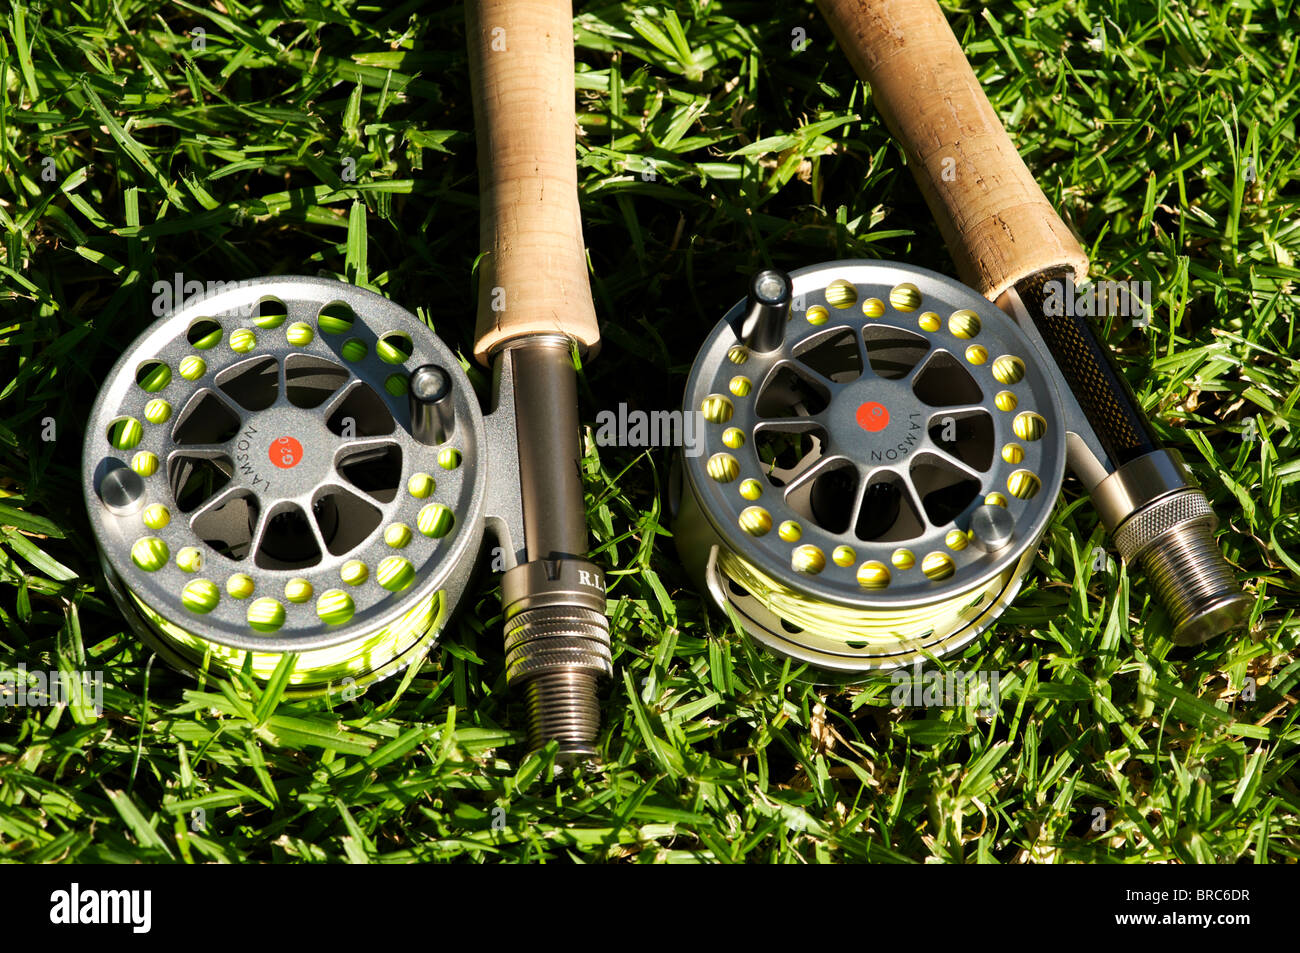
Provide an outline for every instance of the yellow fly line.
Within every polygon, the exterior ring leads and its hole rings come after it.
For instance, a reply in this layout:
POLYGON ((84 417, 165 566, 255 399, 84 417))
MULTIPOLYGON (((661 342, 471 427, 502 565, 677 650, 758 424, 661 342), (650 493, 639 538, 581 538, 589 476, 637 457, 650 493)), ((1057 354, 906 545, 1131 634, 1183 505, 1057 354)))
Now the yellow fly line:
POLYGON ((1032 561, 1035 550, 1032 546, 1020 560, 984 583, 939 599, 930 604, 885 610, 848 608, 821 601, 779 582, 730 550, 719 548, 718 570, 747 591, 780 619, 807 632, 851 649, 869 648, 883 653, 911 648, 919 643, 941 643, 974 625, 981 627, 998 615, 1018 589, 1018 584, 1032 561))
MULTIPOLYGON (((337 645, 300 652, 289 680, 290 687, 322 688, 350 677, 360 683, 383 673, 386 666, 421 646, 431 643, 445 624, 446 604, 440 589, 431 593, 395 621, 374 631, 361 633, 354 639, 337 645)), ((268 681, 284 657, 284 652, 247 651, 219 644, 191 633, 160 615, 128 590, 131 600, 165 640, 180 648, 188 658, 202 660, 205 668, 210 660, 216 660, 221 669, 240 671, 250 655, 252 675, 262 681, 268 681)))

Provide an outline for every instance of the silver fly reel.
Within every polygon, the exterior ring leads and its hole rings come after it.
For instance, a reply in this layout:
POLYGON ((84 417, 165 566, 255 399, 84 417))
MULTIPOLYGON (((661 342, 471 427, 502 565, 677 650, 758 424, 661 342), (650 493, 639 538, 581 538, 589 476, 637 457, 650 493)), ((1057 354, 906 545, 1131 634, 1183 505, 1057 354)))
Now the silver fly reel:
POLYGON ((676 542, 687 569, 767 649, 844 677, 953 652, 985 630, 1015 595, 1049 521, 1064 472, 1066 435, 1056 385, 1039 366, 1034 345, 1011 319, 974 291, 935 272, 893 263, 859 260, 825 263, 790 273, 764 272, 709 336, 689 374, 685 405, 705 418, 701 453, 680 457, 674 492, 676 542))
POLYGON ((485 422, 469 383, 454 354, 412 314, 380 296, 331 279, 286 277, 253 280, 186 304, 151 326, 120 356, 92 408, 84 447, 83 480, 91 523, 114 597, 135 628, 171 663, 189 671, 250 668, 256 678, 268 680, 289 652, 296 656, 287 682, 296 694, 379 678, 423 657, 465 586, 485 528, 485 422))

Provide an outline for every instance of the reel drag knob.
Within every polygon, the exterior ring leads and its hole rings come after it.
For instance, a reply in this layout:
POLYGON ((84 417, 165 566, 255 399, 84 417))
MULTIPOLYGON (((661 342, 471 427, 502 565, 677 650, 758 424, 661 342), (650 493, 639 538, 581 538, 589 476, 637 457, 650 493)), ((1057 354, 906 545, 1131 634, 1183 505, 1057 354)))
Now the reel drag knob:
POLYGON ((118 466, 109 470, 98 483, 98 495, 104 506, 116 516, 125 517, 141 509, 145 488, 144 480, 138 473, 124 466, 118 466))
POLYGON ((453 382, 449 372, 436 365, 425 365, 416 369, 411 376, 409 402, 413 436, 423 444, 432 445, 444 443, 454 430, 453 382))
POLYGON ((996 552, 1011 542, 1014 534, 1015 523, 1009 512, 1003 507, 986 504, 976 508, 971 514, 970 523, 970 533, 972 542, 986 552, 996 552))

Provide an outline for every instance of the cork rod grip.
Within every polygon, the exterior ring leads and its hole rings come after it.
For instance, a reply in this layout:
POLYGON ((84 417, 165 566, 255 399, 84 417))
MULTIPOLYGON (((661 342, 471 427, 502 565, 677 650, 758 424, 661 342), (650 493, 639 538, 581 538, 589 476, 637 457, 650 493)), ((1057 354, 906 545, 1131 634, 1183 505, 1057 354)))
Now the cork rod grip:
POLYGON ((1086 254, 1033 179, 987 99, 936 1, 932 0, 816 0, 839 43, 859 75, 871 87, 873 99, 895 138, 902 144, 915 177, 949 247, 962 280, 992 300, 1023 279, 1051 268, 1070 268, 1081 282, 1089 267, 1086 254))
POLYGON ((599 348, 599 332, 589 285, 577 193, 573 30, 571 0, 471 0, 466 15, 480 182, 480 235, 481 251, 475 355, 485 365, 494 351, 512 339, 535 334, 558 333, 576 340, 590 355, 599 348))

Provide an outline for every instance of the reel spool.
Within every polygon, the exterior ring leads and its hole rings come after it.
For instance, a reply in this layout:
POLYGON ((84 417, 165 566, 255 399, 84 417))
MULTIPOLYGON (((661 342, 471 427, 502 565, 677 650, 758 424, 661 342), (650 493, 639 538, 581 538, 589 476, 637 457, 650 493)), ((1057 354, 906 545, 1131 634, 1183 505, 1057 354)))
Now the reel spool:
POLYGON ((184 305, 146 330, 117 361, 92 408, 83 454, 83 479, 90 520, 113 596, 137 632, 170 663, 186 671, 250 668, 256 678, 267 681, 288 652, 297 656, 288 679, 292 694, 310 694, 378 679, 424 657, 465 586, 485 528, 484 421, 470 384, 453 353, 409 312, 378 295, 332 280, 301 276, 252 280, 184 305))
POLYGON ((699 454, 682 454, 674 482, 675 536, 686 569, 767 649, 841 677, 897 667, 956 651, 985 630, 1016 594, 1048 524, 1064 473, 1066 433, 1056 385, 1038 362, 1035 345, 1012 319, 974 291, 938 273, 898 264, 859 260, 824 263, 790 273, 766 272, 757 276, 750 299, 738 303, 715 328, 696 359, 687 384, 685 407, 704 416, 699 454))

